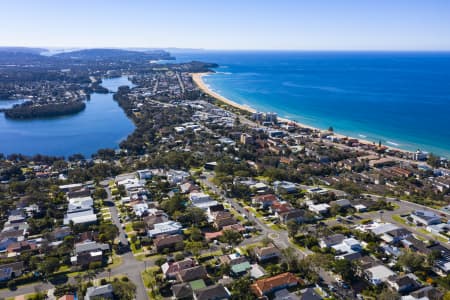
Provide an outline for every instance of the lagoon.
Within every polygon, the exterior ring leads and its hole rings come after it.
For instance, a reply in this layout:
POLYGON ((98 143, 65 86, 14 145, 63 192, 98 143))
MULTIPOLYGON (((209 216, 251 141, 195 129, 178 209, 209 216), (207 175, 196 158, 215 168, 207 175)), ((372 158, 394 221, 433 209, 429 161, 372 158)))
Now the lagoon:
MULTIPOLYGON (((125 113, 113 99, 113 93, 105 94, 95 93, 91 95, 91 100, 87 101, 85 110, 77 114, 58 117, 27 120, 13 120, 5 118, 4 114, 0 112, 0 153, 6 154, 17 153, 28 155, 40 154, 67 157, 76 153, 81 153, 87 158, 102 148, 118 148, 119 143, 127 137, 135 129, 132 121, 128 119, 125 113)), ((101 85, 115 93, 118 87, 124 85, 132 86, 131 82, 125 77, 117 77, 119 78, 104 79, 101 85)), ((13 101, 0 101, 2 108, 12 105, 13 101)))

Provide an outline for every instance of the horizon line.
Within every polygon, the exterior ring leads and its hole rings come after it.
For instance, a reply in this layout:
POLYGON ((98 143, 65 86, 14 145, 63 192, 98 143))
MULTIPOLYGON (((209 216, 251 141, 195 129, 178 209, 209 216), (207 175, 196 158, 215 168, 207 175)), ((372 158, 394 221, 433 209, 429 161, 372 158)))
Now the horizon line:
POLYGON ((29 46, 7 45, 0 45, 0 48, 42 48, 48 50, 64 50, 103 49, 122 49, 126 50, 133 49, 144 49, 167 50, 175 50, 204 51, 258 51, 262 52, 266 51, 295 52, 442 52, 450 52, 450 49, 322 49, 318 48, 316 49, 294 48, 233 48, 235 49, 227 48, 204 48, 182 47, 157 47, 135 46, 86 46, 29 46))

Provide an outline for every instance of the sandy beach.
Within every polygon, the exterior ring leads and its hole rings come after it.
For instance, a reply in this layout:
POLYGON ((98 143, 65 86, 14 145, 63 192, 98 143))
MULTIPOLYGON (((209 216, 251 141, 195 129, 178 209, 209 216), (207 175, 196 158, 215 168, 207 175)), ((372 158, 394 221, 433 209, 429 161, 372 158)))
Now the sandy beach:
POLYGON ((257 111, 249 106, 241 105, 213 91, 206 85, 202 78, 202 77, 212 73, 193 73, 192 75, 192 79, 203 92, 223 102, 228 105, 235 107, 239 109, 254 113, 257 111))
MULTIPOLYGON (((233 107, 253 113, 257 112, 257 110, 246 105, 242 105, 235 102, 213 91, 207 86, 203 80, 203 76, 205 76, 214 73, 193 73, 192 78, 195 83, 204 93, 208 94, 213 97, 224 103, 233 107)), ((294 124, 299 127, 308 128, 314 130, 320 131, 321 132, 325 132, 325 130, 308 125, 287 119, 282 117, 278 117, 278 121, 294 124)), ((373 141, 370 141, 359 138, 347 136, 333 132, 333 135, 340 139, 347 138, 352 138, 357 139, 360 143, 365 144, 373 144, 377 142, 373 141)), ((386 145, 383 146, 393 150, 404 152, 409 152, 409 151, 386 145)))

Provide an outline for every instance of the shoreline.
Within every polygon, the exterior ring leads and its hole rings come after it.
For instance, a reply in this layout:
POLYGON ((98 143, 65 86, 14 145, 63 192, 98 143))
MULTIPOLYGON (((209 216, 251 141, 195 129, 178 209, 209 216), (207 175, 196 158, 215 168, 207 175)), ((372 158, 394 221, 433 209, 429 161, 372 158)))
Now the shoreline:
MULTIPOLYGON (((254 114, 257 110, 247 105, 243 105, 229 99, 210 89, 207 84, 203 81, 203 77, 215 73, 211 72, 206 72, 202 73, 192 73, 192 79, 197 86, 205 93, 228 105, 254 114)), ((294 124, 299 127, 306 128, 320 132, 326 132, 328 131, 316 127, 281 117, 277 117, 281 122, 285 122, 287 123, 294 124)), ((362 144, 371 145, 376 144, 376 142, 363 139, 358 137, 348 136, 335 132, 334 131, 332 135, 340 139, 348 138, 351 139, 356 139, 362 144)), ((383 144, 382 146, 388 149, 405 153, 414 153, 411 151, 383 144)))

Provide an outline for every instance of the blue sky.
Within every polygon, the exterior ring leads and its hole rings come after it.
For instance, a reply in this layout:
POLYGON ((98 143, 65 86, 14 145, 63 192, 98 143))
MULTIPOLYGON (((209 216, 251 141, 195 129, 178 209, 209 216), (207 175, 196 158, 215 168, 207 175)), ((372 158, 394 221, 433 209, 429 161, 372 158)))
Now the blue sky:
POLYGON ((290 49, 313 50, 450 50, 450 0, 273 0, 269 1, 261 0, 109 0, 0 0, 0 44, 6 46, 91 47, 165 47, 223 49, 290 49))

